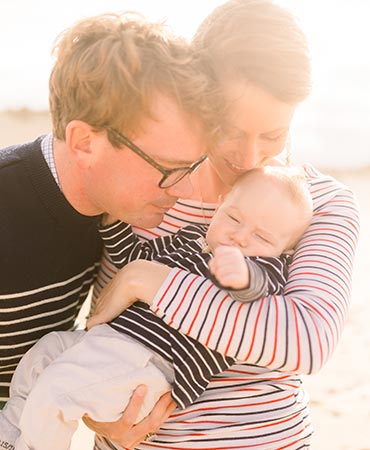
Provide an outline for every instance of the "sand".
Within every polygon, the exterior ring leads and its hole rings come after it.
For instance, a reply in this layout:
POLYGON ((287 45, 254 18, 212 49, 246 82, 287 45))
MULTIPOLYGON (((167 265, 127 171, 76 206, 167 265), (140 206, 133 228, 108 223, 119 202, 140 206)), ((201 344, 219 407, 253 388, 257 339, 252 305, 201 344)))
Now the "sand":
MULTIPOLYGON (((331 359, 319 374, 305 377, 304 381, 311 397, 311 411, 316 429, 312 450, 370 450, 370 359, 369 355, 370 341, 370 293, 368 281, 369 277, 368 270, 370 266, 370 204, 368 200, 370 195, 370 167, 359 170, 331 172, 334 176, 348 185, 355 191, 359 202, 361 214, 361 234, 354 275, 352 303, 349 318, 339 345, 331 359)), ((23 111, 0 113, 0 147, 30 140, 40 134, 50 131, 50 122, 48 114, 22 110, 23 111)), ((73 439, 72 450, 92 450, 92 435, 82 424, 73 439)))

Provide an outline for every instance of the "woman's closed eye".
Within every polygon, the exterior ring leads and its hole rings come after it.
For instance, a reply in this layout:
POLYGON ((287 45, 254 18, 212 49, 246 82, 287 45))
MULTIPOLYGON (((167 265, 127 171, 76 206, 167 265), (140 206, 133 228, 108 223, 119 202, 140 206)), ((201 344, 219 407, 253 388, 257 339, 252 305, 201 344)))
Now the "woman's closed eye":
POLYGON ((285 131, 276 135, 263 135, 261 136, 263 140, 270 142, 276 142, 281 140, 286 139, 287 135, 287 132, 285 131))

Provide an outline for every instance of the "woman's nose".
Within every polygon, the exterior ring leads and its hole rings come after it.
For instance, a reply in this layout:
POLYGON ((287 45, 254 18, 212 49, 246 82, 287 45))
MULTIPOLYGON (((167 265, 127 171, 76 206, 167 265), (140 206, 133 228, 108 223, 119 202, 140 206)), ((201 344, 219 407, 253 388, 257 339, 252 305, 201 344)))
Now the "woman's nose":
POLYGON ((262 158, 257 139, 249 138, 246 142, 244 147, 243 150, 244 154, 243 167, 247 170, 249 170, 259 166, 262 158))

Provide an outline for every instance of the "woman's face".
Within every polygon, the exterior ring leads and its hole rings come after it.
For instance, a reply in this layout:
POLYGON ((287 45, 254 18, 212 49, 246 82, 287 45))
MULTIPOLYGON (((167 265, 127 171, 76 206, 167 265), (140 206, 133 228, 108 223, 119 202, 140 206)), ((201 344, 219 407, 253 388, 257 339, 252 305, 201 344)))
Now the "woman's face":
POLYGON ((250 169, 267 164, 269 159, 280 154, 284 148, 288 135, 291 122, 296 105, 288 104, 278 100, 270 94, 258 87, 244 83, 227 83, 224 88, 227 105, 225 134, 220 144, 210 152, 209 158, 216 171, 224 184, 231 186, 240 175, 250 169))

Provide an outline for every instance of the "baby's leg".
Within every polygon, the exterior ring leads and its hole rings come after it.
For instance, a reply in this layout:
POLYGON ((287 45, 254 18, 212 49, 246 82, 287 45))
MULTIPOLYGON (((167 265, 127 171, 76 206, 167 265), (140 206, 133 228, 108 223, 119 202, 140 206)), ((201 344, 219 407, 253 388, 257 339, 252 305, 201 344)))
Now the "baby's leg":
MULTIPOLYGON (((20 421, 21 435, 16 444, 16 450, 27 450, 31 449, 44 450, 67 450, 79 419, 86 413, 96 421, 114 421, 119 418, 138 384, 147 384, 151 403, 147 401, 146 410, 142 412, 141 417, 147 415, 161 395, 172 388, 163 373, 151 362, 153 354, 143 346, 115 331, 107 325, 100 325, 89 331, 79 343, 66 351, 51 364, 42 374, 28 398, 20 421)), ((167 366, 165 362, 164 366, 167 371, 167 366)))
POLYGON ((27 397, 34 386, 39 376, 46 367, 55 359, 68 348, 75 344, 86 332, 81 331, 76 332, 56 332, 50 333, 44 336, 24 355, 19 364, 12 379, 10 390, 10 398, 0 415, 0 446, 11 449, 19 435, 19 422, 24 406, 27 397), (8 447, 4 447, 7 442, 8 447))

